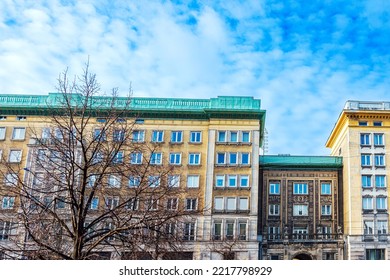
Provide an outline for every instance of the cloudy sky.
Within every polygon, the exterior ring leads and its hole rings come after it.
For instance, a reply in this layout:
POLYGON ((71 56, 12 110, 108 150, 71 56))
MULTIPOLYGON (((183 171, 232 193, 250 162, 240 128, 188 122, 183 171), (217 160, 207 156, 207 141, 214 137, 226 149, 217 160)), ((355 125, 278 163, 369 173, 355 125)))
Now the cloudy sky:
POLYGON ((69 67, 70 74, 78 74, 89 56, 92 71, 96 73, 104 93, 117 86, 123 95, 127 94, 130 82, 134 91, 134 96, 208 98, 223 95, 253 96, 262 100, 262 108, 267 110, 266 126, 268 133, 268 154, 328 155, 329 151, 323 146, 346 100, 390 100, 390 0, 294 0, 198 1, 130 0, 126 1, 102 0, 46 0, 0 0, 0 94, 44 94, 55 91, 57 78, 60 72, 69 67))

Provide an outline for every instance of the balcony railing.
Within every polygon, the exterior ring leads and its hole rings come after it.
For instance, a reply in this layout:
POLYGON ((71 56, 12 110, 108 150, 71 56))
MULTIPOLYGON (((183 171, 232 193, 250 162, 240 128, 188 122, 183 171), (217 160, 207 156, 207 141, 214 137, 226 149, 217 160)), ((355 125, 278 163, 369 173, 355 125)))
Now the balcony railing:
POLYGON ((342 240, 343 236, 342 234, 310 234, 298 233, 294 233, 292 234, 268 234, 264 236, 263 235, 263 240, 267 240, 267 242, 282 242, 286 241, 291 242, 327 242, 338 241, 342 240))

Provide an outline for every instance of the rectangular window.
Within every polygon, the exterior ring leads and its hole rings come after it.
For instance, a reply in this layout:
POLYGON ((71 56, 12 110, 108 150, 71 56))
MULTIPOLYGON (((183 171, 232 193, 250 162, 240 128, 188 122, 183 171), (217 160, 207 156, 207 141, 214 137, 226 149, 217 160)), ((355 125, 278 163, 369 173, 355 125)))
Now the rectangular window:
POLYGON ((217 188, 221 188, 225 187, 225 175, 216 175, 216 181, 215 185, 217 188))
POLYGON ((373 210, 373 199, 374 198, 366 196, 368 197, 363 197, 362 200, 362 206, 363 210, 373 210))
POLYGON ((241 142, 246 143, 250 143, 250 132, 248 131, 242 131, 242 133, 241 142))
POLYGON ((269 215, 274 216, 276 216, 280 214, 280 205, 278 204, 270 204, 269 207, 269 215))
POLYGON ((377 234, 379 235, 383 235, 387 234, 388 230, 388 224, 387 220, 378 220, 377 223, 377 234))
POLYGON ((189 165, 200 165, 200 157, 201 157, 200 153, 190 153, 189 156, 189 165))
POLYGON ((364 146, 368 146, 372 145, 370 143, 370 134, 366 133, 362 133, 361 135, 360 133, 360 145, 364 146))
POLYGON ((183 239, 188 241, 192 241, 195 240, 195 224, 194 222, 184 223, 184 234, 183 239))
POLYGON ((10 235, 11 235, 12 225, 12 223, 8 221, 0 221, 0 240, 8 240, 10 235))
POLYGON ((142 164, 143 154, 140 152, 134 152, 130 154, 130 163, 133 164, 142 164))
POLYGON ((152 153, 150 159, 150 164, 157 165, 163 164, 162 163, 162 153, 158 152, 159 153, 152 153))
POLYGON ((14 205, 15 197, 3 197, 2 204, 2 209, 12 209, 14 205))
POLYGON ((25 130, 27 130, 23 127, 15 127, 13 130, 12 136, 12 140, 24 140, 25 138, 25 130))
POLYGON ((168 187, 173 188, 178 188, 180 184, 180 175, 168 175, 168 187))
POLYGON ((177 210, 178 208, 178 198, 168 198, 167 201, 167 209, 170 210, 177 210))
POLYGON ((238 142, 238 132, 236 131, 231 131, 230 133, 230 137, 229 142, 238 142))
POLYGON ((246 240, 247 238, 247 222, 245 221, 239 221, 238 225, 239 237, 238 239, 241 240, 246 240))
POLYGON ((160 185, 160 176, 156 175, 152 175, 154 176, 148 176, 148 183, 149 187, 154 188, 159 187, 160 185))
POLYGON ((135 188, 140 186, 141 181, 141 177, 137 176, 130 176, 129 179, 129 187, 131 188, 135 188))
POLYGON ((187 187, 190 188, 198 188, 199 186, 199 175, 188 175, 187 178, 187 187))
POLYGON ((307 227, 294 226, 293 231, 294 239, 307 239, 308 237, 308 231, 307 227))
POLYGON ((152 132, 152 140, 150 141, 160 143, 164 141, 164 131, 154 130, 152 132))
POLYGON ((241 153, 241 157, 240 164, 245 165, 249 165, 250 163, 250 154, 248 153, 241 153))
POLYGON ((279 195, 280 193, 280 183, 278 182, 274 182, 269 184, 269 194, 275 195, 279 195))
MULTIPOLYGON (((97 141, 106 141, 107 139, 105 131, 104 131, 101 129, 94 129, 94 140, 97 141)), ((55 137, 58 138, 60 137, 55 137)))
POLYGON ((226 198, 226 209, 229 211, 235 211, 237 207, 236 198, 234 197, 230 197, 226 198))
POLYGON ((380 197, 376 197, 376 209, 379 210, 387 210, 387 197, 379 196, 380 197))
POLYGON ((370 175, 362 175, 362 187, 365 188, 371 188, 372 186, 372 176, 370 175))
POLYGON ((92 210, 96 210, 98 209, 99 199, 98 197, 93 197, 91 201, 90 208, 92 210))
POLYGON ((272 240, 276 240, 280 239, 280 227, 268 227, 268 239, 272 240))
POLYGON ((112 210, 116 208, 117 206, 118 208, 119 202, 119 197, 108 197, 106 199, 105 198, 106 208, 112 210))
POLYGON ((58 209, 64 209, 65 207, 65 197, 61 196, 59 198, 58 196, 55 200, 55 208, 58 209))
POLYGON ((181 163, 181 153, 170 153, 169 159, 169 163, 172 165, 180 165, 181 163))
POLYGON ((218 131, 217 140, 217 142, 226 142, 226 131, 218 131))
POLYGON ((294 183, 293 186, 293 194, 308 194, 308 184, 306 183, 294 183))
POLYGON ((373 235, 374 233, 374 222, 371 220, 365 220, 364 222, 363 220, 364 230, 364 235, 373 235))
POLYGON ((249 186, 249 175, 240 175, 240 187, 243 188, 248 188, 249 186))
POLYGON ((12 187, 16 186, 18 182, 18 174, 14 173, 7 173, 5 176, 4 180, 5 186, 12 187))
POLYGON ((237 187, 237 175, 228 175, 228 187, 237 187))
POLYGON ((108 180, 108 187, 113 188, 120 188, 121 182, 120 177, 116 175, 109 175, 108 180))
POLYGON ((329 183, 321 183, 321 195, 331 195, 331 184, 329 183))
POLYGON ((215 197, 214 200, 214 210, 220 211, 224 210, 224 198, 222 197, 215 197))
POLYGON ((249 199, 246 197, 240 197, 238 200, 238 209, 242 211, 247 211, 249 208, 249 199))
POLYGON ((150 210, 153 211, 158 210, 158 206, 159 200, 157 199, 151 198, 147 200, 146 200, 145 204, 146 210, 150 210))
POLYGON ((371 166, 371 155, 369 154, 362 154, 361 157, 361 165, 364 166, 371 166))
POLYGON ((293 204, 293 215, 296 216, 307 216, 308 214, 308 205, 299 204, 295 204, 294 206, 293 204))
POLYGON ((11 150, 9 154, 9 162, 12 163, 17 163, 21 162, 22 155, 22 151, 20 150, 11 150))
POLYGON ((171 143, 182 143, 183 141, 183 132, 181 131, 172 131, 171 134, 171 143))
POLYGON ((113 141, 116 142, 120 142, 124 141, 125 137, 125 131, 121 129, 116 129, 118 130, 114 130, 113 135, 113 141))
POLYGON ((380 121, 374 121, 373 124, 373 126, 382 126, 382 122, 380 121))
POLYGON ((375 157, 375 166, 378 167, 384 167, 385 165, 385 158, 384 154, 375 154, 374 159, 375 157))
POLYGON ((358 124, 360 126, 367 126, 368 124, 368 122, 366 121, 359 121, 358 124))
POLYGON ((383 134, 374 134, 374 146, 384 146, 383 134))
POLYGON ((228 220, 227 222, 226 220, 226 224, 225 237, 227 240, 233 240, 234 236, 234 221, 232 221, 228 220))
POLYGON ((145 132, 146 131, 140 130, 134 130, 132 133, 132 142, 138 142, 136 143, 144 142, 145 132))
POLYGON ((213 223, 213 240, 221 240, 222 238, 222 221, 220 220, 215 220, 213 223))
POLYGON ((230 165, 234 165, 238 164, 238 154, 236 153, 229 153, 229 163, 230 165))
POLYGON ((7 119, 7 116, 5 116, 1 115, 0 117, 0 121, 3 121, 7 119))
POLYGON ((0 140, 5 140, 6 130, 6 128, 4 127, 0 127, 0 140))
POLYGON ((385 260, 385 249, 366 249, 366 260, 385 260))
POLYGON ((321 208, 321 215, 327 215, 325 216, 330 215, 331 215, 331 205, 322 205, 321 208))
POLYGON ((226 164, 226 154, 224 153, 217 153, 217 164, 226 164))
POLYGON ((186 210, 189 211, 193 211, 197 210, 197 198, 187 198, 186 201, 186 210))
POLYGON ((201 138, 201 132, 199 131, 191 131, 190 134, 190 143, 201 143, 202 139, 201 138))
POLYGON ((118 164, 123 163, 124 157, 124 152, 122 151, 117 151, 117 152, 113 158, 112 162, 115 164, 118 164))
POLYGON ((375 175, 375 187, 380 188, 385 188, 386 186, 386 181, 385 183, 386 176, 384 175, 375 175))
POLYGON ((134 211, 139 209, 139 199, 137 198, 130 198, 126 204, 127 211, 128 210, 134 211))

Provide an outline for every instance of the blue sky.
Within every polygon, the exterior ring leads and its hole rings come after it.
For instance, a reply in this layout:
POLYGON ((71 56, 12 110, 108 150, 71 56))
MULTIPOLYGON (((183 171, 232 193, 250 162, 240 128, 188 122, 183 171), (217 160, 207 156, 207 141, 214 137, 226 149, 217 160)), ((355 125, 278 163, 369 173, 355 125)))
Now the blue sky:
POLYGON ((326 140, 346 100, 389 100, 390 72, 390 0, 359 0, 355 1, 317 0, 195 1, 135 1, 85 0, 81 1, 49 0, 45 1, 1 0, 0 8, 0 94, 44 94, 55 91, 57 76, 68 66, 71 74, 78 74, 89 56, 92 71, 95 72, 104 93, 117 86, 125 96, 131 82, 135 96, 208 98, 220 95, 234 95, 253 96, 262 100, 262 108, 267 110, 268 154, 328 155, 329 151, 325 147, 326 140))

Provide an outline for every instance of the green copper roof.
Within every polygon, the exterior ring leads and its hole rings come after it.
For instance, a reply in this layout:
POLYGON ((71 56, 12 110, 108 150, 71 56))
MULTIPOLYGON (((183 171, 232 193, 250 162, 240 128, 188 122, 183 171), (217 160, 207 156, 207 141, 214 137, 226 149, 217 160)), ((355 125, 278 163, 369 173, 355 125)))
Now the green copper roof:
POLYGON ((270 168, 342 168, 342 157, 322 156, 300 156, 278 155, 268 155, 266 156, 260 156, 259 161, 261 167, 269 169, 270 168))

